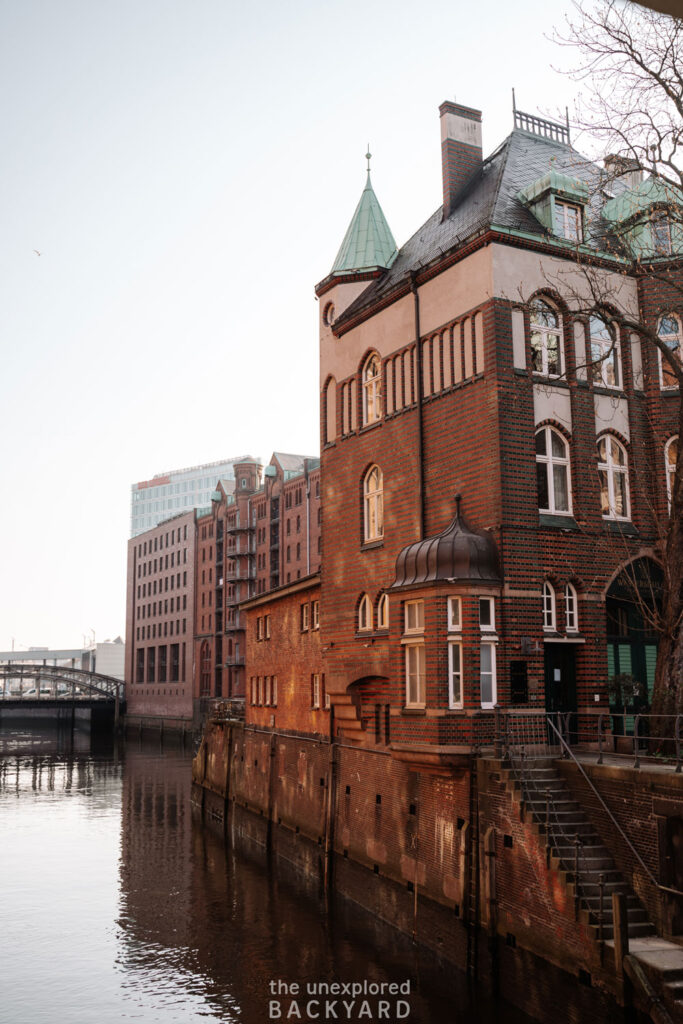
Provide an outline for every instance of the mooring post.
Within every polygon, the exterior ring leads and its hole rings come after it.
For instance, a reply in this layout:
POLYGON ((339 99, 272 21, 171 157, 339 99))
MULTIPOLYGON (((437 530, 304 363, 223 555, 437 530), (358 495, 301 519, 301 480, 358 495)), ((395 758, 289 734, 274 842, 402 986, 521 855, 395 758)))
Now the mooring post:
POLYGON ((612 899, 615 967, 619 979, 623 980, 624 969, 623 962, 629 951, 628 923, 626 897, 624 893, 618 892, 612 892, 612 899))
POLYGON ((336 803, 336 778, 335 735, 334 704, 330 706, 330 725, 326 803, 325 816, 325 848, 324 871, 324 887, 326 894, 329 893, 333 864, 334 838, 334 819, 336 803))

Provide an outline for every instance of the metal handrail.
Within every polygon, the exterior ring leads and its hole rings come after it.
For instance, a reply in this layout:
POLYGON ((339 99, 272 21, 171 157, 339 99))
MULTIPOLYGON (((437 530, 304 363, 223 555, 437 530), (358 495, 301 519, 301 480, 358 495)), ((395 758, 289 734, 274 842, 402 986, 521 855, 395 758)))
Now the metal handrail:
POLYGON ((547 720, 549 726, 557 736, 561 747, 578 768, 581 774, 607 814, 609 818, 639 863, 654 886, 659 889, 659 884, 651 870, 642 858, 616 819, 603 798, 573 753, 563 737, 552 721, 549 714, 547 720))
MULTIPOLYGON (((558 812, 552 803, 548 789, 544 794, 539 790, 537 794, 540 800, 545 795, 546 858, 549 860, 551 846, 573 848, 573 866, 575 893, 575 912, 577 916, 581 898, 588 899, 581 879, 581 871, 588 873, 588 849, 580 840, 578 834, 568 832, 559 818, 558 812)), ((530 780, 525 773, 525 766, 528 762, 525 756, 524 744, 520 744, 520 751, 518 757, 519 765, 518 769, 510 740, 510 719, 506 714, 505 723, 506 752, 514 774, 519 782, 526 801, 531 803, 534 793, 529 786, 530 780)), ((552 757, 551 747, 547 741, 546 722, 546 714, 542 712, 533 715, 532 720, 535 724, 542 722, 545 735, 547 749, 544 756, 552 757)), ((540 821, 542 815, 535 812, 540 821)), ((515 717, 522 718, 521 714, 515 717)))
POLYGON ((623 719, 623 734, 617 734, 626 739, 630 738, 626 731, 626 725, 629 720, 633 720, 632 752, 633 756, 633 767, 638 769, 642 767, 640 743, 645 740, 652 742, 673 744, 675 753, 667 757, 667 761, 676 763, 675 772, 680 775, 683 770, 683 742, 682 733, 683 714, 654 714, 642 712, 626 712, 592 711, 587 710, 579 713, 575 711, 564 713, 564 734, 566 738, 570 736, 570 721, 573 716, 579 719, 597 720, 598 765, 603 763, 604 731, 604 721, 623 719), (657 719, 674 722, 673 732, 667 735, 657 735, 652 732, 652 723, 657 719), (650 731, 645 735, 641 734, 640 729, 642 721, 650 724, 650 731))

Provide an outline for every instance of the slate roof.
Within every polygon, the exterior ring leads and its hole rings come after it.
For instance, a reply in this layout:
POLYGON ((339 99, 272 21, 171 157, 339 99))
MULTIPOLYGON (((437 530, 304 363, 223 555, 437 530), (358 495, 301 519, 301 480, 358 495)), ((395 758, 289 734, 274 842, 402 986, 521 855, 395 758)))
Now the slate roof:
POLYGON ((273 452, 272 458, 277 460, 283 471, 293 473, 303 473, 305 461, 314 462, 316 458, 300 455, 283 453, 279 452, 273 452))
MULTIPOLYGON (((502 228, 514 232, 523 232, 541 239, 549 233, 518 197, 520 191, 553 170, 587 182, 592 188, 604 174, 600 168, 586 159, 569 145, 516 128, 500 146, 486 159, 461 192, 450 215, 444 220, 441 206, 402 247, 390 268, 367 288, 339 317, 336 326, 348 320, 392 291, 398 283, 412 272, 421 269, 490 227, 502 228)), ((598 209, 594 207, 591 211, 591 230, 595 244, 600 240, 595 226, 599 221, 598 209)), ((615 182, 610 186, 615 190, 620 186, 615 182)))

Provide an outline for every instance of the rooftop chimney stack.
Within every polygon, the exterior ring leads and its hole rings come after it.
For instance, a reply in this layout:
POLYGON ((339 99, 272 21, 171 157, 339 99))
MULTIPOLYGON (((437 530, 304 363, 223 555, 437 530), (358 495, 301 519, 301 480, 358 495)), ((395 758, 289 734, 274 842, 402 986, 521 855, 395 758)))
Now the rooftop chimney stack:
POLYGON ((643 180, 643 171, 638 161, 634 159, 614 154, 609 154, 604 159, 604 165, 608 175, 612 179, 623 178, 628 188, 631 189, 636 188, 643 180))
POLYGON ((482 112, 447 100, 440 106, 443 186, 443 214, 444 220, 449 216, 454 206, 454 201, 466 183, 481 166, 483 161, 481 122, 482 112))

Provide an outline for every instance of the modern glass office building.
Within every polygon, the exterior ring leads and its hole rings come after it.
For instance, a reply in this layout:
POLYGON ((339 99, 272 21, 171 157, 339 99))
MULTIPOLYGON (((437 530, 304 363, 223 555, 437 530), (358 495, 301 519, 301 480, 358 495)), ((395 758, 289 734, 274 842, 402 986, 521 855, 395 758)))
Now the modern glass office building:
POLYGON ((166 519, 194 508, 204 508, 209 506, 219 478, 227 483, 234 482, 234 464, 246 457, 239 457, 185 468, 156 475, 151 479, 133 484, 131 488, 131 537, 135 537, 166 519))

